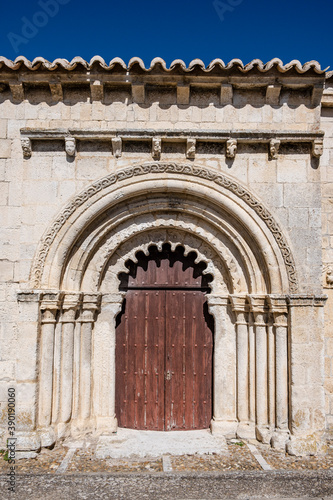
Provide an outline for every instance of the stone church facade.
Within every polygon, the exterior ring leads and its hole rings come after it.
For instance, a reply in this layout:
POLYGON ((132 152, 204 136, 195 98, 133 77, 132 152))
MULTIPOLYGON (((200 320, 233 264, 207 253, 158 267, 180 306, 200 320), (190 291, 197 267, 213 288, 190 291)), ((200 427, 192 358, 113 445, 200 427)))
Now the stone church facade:
POLYGON ((17 450, 37 451, 67 437, 116 432, 118 424, 137 429, 161 430, 210 428, 213 433, 257 439, 294 455, 320 453, 333 429, 333 74, 323 71, 317 62, 283 64, 278 58, 264 65, 258 59, 245 66, 239 61, 214 61, 207 67, 198 59, 187 66, 177 59, 168 69, 162 59, 154 59, 147 70, 141 60, 134 57, 127 66, 118 57, 107 64, 97 56, 88 63, 79 58, 49 62, 39 57, 31 63, 21 56, 13 62, 0 57, 0 195, 1 210, 0 296, 1 306, 0 389, 2 442, 6 441, 8 388, 15 388, 17 450))

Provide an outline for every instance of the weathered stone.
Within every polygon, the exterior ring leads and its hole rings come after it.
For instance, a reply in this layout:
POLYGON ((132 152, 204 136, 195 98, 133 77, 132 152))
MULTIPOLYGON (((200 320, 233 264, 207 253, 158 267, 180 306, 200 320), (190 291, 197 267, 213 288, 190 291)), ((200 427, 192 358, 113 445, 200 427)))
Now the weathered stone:
POLYGON ((292 79, 277 62, 270 71, 280 71, 277 85, 264 66, 237 72, 233 62, 217 83, 215 71, 203 71, 197 60, 187 72, 177 61, 169 72, 159 60, 154 71, 147 71, 136 61, 124 73, 103 66, 68 68, 65 62, 62 71, 53 72, 42 64, 32 72, 23 65, 10 70, 10 77, 4 61, 0 72, 12 95, 0 103, 0 216, 1 220, 0 301, 0 401, 7 401, 7 382, 16 386, 20 453, 34 453, 42 446, 51 446, 62 437, 96 432, 111 433, 117 431, 116 386, 116 326, 123 316, 124 294, 119 292, 120 279, 144 255, 161 251, 165 243, 172 253, 181 248, 187 259, 203 267, 202 276, 210 275, 207 310, 214 318, 214 343, 211 429, 214 434, 252 438, 297 455, 320 452, 323 432, 333 430, 333 312, 333 116, 331 104, 332 85, 323 73, 298 66, 292 79), (323 287, 329 298, 324 308, 323 287))

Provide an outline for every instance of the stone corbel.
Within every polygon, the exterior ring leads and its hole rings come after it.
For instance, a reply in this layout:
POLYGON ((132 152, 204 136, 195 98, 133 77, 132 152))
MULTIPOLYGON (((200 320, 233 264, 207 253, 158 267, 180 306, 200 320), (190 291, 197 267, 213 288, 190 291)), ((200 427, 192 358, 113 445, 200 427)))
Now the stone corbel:
POLYGON ((98 81, 95 81, 90 84, 91 96, 91 100, 94 101, 102 101, 104 96, 104 87, 103 83, 97 80, 98 81))
POLYGON ((49 85, 52 96, 52 100, 55 102, 58 102, 63 100, 63 88, 61 83, 55 82, 50 82, 49 85))
POLYGON ((24 88, 22 83, 20 82, 10 82, 9 85, 13 98, 14 101, 19 101, 19 102, 24 100, 24 88))
POLYGON ((144 104, 145 100, 145 85, 140 83, 132 83, 132 98, 135 103, 140 104, 144 104))
POLYGON ((31 157, 32 153, 32 146, 30 138, 25 137, 21 139, 21 144, 24 158, 28 159, 31 157))
POLYGON ((314 139, 312 145, 312 156, 316 158, 320 158, 322 156, 323 152, 323 140, 321 139, 314 139))
POLYGON ((76 152, 76 141, 74 137, 65 137, 65 150, 67 155, 72 157, 75 156, 76 152))
POLYGON ((234 159, 236 155, 237 149, 237 140, 235 139, 228 139, 226 143, 226 157, 229 158, 234 159))
POLYGON ((113 155, 117 158, 118 158, 122 156, 122 139, 119 137, 113 137, 112 140, 112 145, 113 155))
POLYGON ((189 159, 195 159, 196 149, 196 139, 189 138, 187 139, 186 152, 186 157, 189 159))
POLYGON ((270 143, 269 144, 269 153, 270 159, 277 159, 278 157, 279 148, 281 143, 281 141, 276 139, 271 139, 270 143))
POLYGON ((279 104, 281 89, 281 85, 268 85, 266 91, 266 103, 273 106, 278 106, 279 104))
POLYGON ((232 104, 233 102, 233 88, 231 84, 223 84, 221 85, 220 104, 223 105, 232 104))
POLYGON ((159 160, 161 155, 162 145, 162 143, 161 138, 157 137, 154 137, 152 140, 152 156, 155 160, 159 160))
POLYGON ((190 101, 190 85, 188 84, 178 84, 177 87, 177 104, 186 105, 188 105, 190 101))

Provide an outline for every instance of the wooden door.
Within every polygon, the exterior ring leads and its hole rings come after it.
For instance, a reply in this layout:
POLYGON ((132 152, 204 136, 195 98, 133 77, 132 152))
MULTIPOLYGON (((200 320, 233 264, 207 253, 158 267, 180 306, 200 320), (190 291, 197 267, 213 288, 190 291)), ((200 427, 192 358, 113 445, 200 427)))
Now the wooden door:
POLYGON ((129 277, 125 305, 116 329, 116 413, 119 427, 152 430, 184 430, 208 428, 212 417, 212 363, 213 347, 212 318, 209 316, 205 296, 208 290, 202 286, 202 277, 191 266, 187 266, 180 260, 173 261, 175 256, 163 255, 159 258, 155 257, 136 269, 129 277))

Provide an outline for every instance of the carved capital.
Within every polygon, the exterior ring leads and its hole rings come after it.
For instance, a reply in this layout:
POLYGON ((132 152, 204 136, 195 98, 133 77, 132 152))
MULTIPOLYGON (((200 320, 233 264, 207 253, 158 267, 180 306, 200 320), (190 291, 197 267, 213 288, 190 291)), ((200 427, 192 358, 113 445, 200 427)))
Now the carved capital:
POLYGON ((266 324, 266 320, 265 322, 267 310, 266 303, 266 297, 264 296, 259 296, 249 295, 248 298, 249 303, 251 312, 253 313, 253 315, 255 326, 265 326, 266 324))
POLYGON ((247 324, 246 318, 246 314, 247 314, 249 310, 249 306, 247 300, 247 296, 239 296, 231 295, 229 296, 231 303, 233 312, 235 313, 236 317, 236 324, 247 324))
POLYGON ((152 140, 152 156, 155 160, 159 160, 161 155, 162 147, 162 143, 161 138, 158 137, 154 137, 152 140))
POLYGON ((112 139, 112 145, 113 155, 117 158, 121 157, 122 153, 122 139, 119 137, 115 137, 113 138, 112 139))
POLYGON ((237 150, 237 140, 235 139, 230 139, 226 141, 226 157, 229 158, 235 158, 237 150))
POLYGON ((29 138, 26 137, 21 139, 21 144, 24 158, 30 158, 32 153, 32 147, 30 138, 29 138))
POLYGON ((186 157, 189 159, 193 159, 195 158, 196 150, 196 139, 189 138, 187 139, 186 150, 186 157))
POLYGON ((93 322, 95 318, 95 314, 97 313, 100 308, 101 296, 101 294, 84 294, 83 296, 81 314, 80 321, 83 322, 93 322))
POLYGON ((312 156, 316 158, 320 158, 322 156, 323 152, 323 140, 321 139, 314 139, 312 145, 312 156))
POLYGON ((278 157, 279 148, 281 143, 281 141, 277 139, 273 139, 270 141, 269 148, 269 154, 271 159, 277 159, 278 157))
POLYGON ((76 152, 76 141, 74 137, 66 137, 65 140, 65 150, 68 156, 75 156, 76 152))
POLYGON ((65 294, 64 299, 62 306, 62 312, 61 319, 60 321, 64 323, 69 322, 74 322, 75 320, 76 312, 80 306, 82 297, 82 293, 74 293, 72 294, 65 294))

